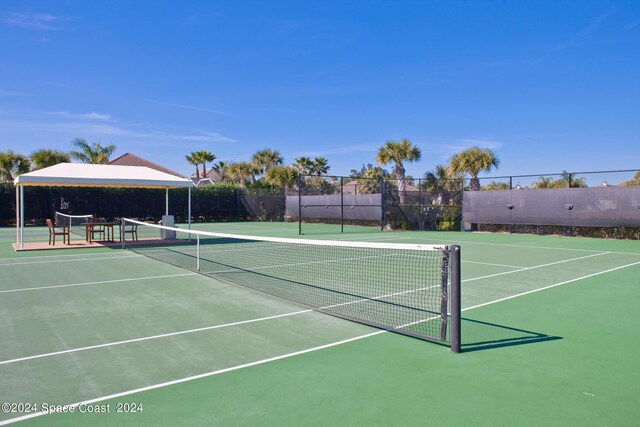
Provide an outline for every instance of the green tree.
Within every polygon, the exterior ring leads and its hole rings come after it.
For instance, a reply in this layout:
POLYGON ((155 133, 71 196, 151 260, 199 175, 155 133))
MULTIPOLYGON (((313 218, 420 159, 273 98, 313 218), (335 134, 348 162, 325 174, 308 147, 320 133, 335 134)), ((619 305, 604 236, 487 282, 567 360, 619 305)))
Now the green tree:
POLYGON ((266 178, 268 183, 281 187, 283 187, 288 190, 293 188, 296 186, 299 174, 295 168, 291 166, 283 166, 277 165, 271 167, 266 173, 266 178))
POLYGON ((486 185, 481 187, 481 190, 486 190, 484 191, 493 190, 509 190, 509 184, 502 182, 491 181, 490 183, 486 185))
POLYGON ((406 187, 404 162, 411 162, 420 160, 421 156, 421 151, 418 147, 413 145, 407 138, 400 141, 388 141, 384 146, 380 147, 376 156, 376 162, 381 165, 394 162, 393 172, 397 181, 400 203, 405 205, 406 199, 406 187))
POLYGON ((296 159, 293 165, 294 168, 298 170, 301 175, 311 175, 313 171, 314 162, 310 158, 306 157, 300 157, 296 159))
POLYGON ((531 186, 536 189, 554 188, 554 183, 553 178, 549 177, 539 177, 538 181, 537 181, 531 186))
POLYGON ((624 185, 627 186, 636 186, 640 185, 640 171, 636 172, 636 173, 633 178, 624 182, 624 185))
POLYGON ((10 150, 4 152, 0 152, 0 180, 12 181, 16 177, 21 174, 29 172, 30 168, 30 161, 28 157, 10 150))
POLYGON ((563 170, 561 177, 557 180, 553 182, 553 188, 582 188, 587 187, 586 178, 576 178, 574 174, 563 170))
POLYGON ((477 191, 481 188, 478 176, 480 172, 489 172, 493 168, 498 168, 500 161, 494 152, 489 149, 484 149, 476 146, 465 150, 453 155, 449 161, 449 167, 453 173, 467 173, 471 176, 470 187, 470 191, 477 191))
POLYGON ((228 170, 230 165, 230 163, 226 161, 219 161, 213 165, 212 166, 212 170, 213 170, 218 174, 219 180, 220 182, 230 181, 230 178, 228 170))
POLYGON ((207 172, 206 165, 207 163, 211 163, 217 158, 214 154, 209 151, 204 150, 206 151, 201 151, 197 152, 197 157, 202 165, 202 174, 203 178, 207 176, 207 172))
POLYGON ((284 160, 279 151, 270 149, 264 149, 256 151, 253 155, 251 160, 254 165, 257 166, 260 171, 260 174, 268 175, 271 168, 278 166, 283 164, 284 160))
POLYGON ((249 162, 237 162, 229 165, 228 170, 229 177, 231 181, 239 183, 242 188, 245 188, 248 182, 255 183, 255 176, 259 174, 259 170, 253 163, 249 162))
POLYGON ((452 172, 450 169, 443 165, 437 165, 433 171, 427 171, 424 175, 424 179, 422 182, 422 189, 426 191, 459 191, 461 188, 461 182, 463 177, 461 174, 452 172))
POLYGON ((58 150, 50 149, 41 149, 33 152, 30 156, 33 166, 34 170, 40 169, 52 166, 61 163, 66 163, 70 162, 70 158, 69 154, 58 150))
POLYGON ((322 157, 316 157, 312 163, 311 169, 311 173, 315 175, 319 176, 327 174, 330 168, 328 164, 328 160, 326 158, 322 157))
POLYGON ((107 146, 103 146, 99 143, 88 144, 85 139, 77 138, 71 143, 76 149, 69 153, 71 157, 83 163, 98 164, 107 164, 111 155, 116 150, 116 146, 112 144, 107 146))
POLYGON ((199 166, 201 163, 198 152, 191 152, 190 154, 185 156, 186 161, 191 165, 195 166, 195 175, 196 179, 200 179, 200 175, 199 166))
POLYGON ((390 176, 389 172, 381 167, 374 166, 370 163, 362 166, 360 170, 351 170, 350 177, 355 178, 357 185, 357 192, 363 194, 372 194, 381 192, 381 184, 384 179, 388 179, 390 176))

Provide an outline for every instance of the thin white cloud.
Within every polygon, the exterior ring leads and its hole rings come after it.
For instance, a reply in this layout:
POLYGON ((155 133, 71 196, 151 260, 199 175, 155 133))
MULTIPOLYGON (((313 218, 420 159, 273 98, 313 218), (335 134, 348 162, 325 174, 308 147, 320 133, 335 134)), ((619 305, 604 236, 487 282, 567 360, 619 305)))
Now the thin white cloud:
POLYGON ((10 91, 8 90, 0 89, 0 96, 7 97, 19 97, 32 96, 34 95, 22 93, 10 91))
POLYGON ((503 143, 494 139, 485 139, 465 138, 454 140, 455 144, 464 149, 469 148, 473 146, 478 146, 482 148, 496 149, 502 147, 503 143))
POLYGON ((4 24, 28 29, 44 31, 60 30, 64 28, 60 24, 64 19, 58 16, 44 13, 9 13, 0 17, 0 22, 4 23, 4 24))
POLYGON ((537 63, 543 61, 552 55, 568 48, 595 31, 612 13, 612 11, 608 11, 599 15, 593 19, 591 23, 585 28, 577 33, 572 37, 566 41, 559 43, 555 46, 548 52, 544 55, 536 60, 537 63))
POLYGON ((640 18, 636 19, 627 24, 624 28, 624 30, 628 31, 640 26, 640 18))
POLYGON ((72 119, 79 119, 96 120, 107 121, 112 119, 111 115, 94 112, 84 113, 74 113, 67 111, 59 111, 57 112, 46 112, 46 114, 53 115, 61 118, 72 119))
MULTIPOLYGON (((122 126, 117 126, 104 120, 84 120, 86 115, 63 115, 61 121, 41 120, 36 119, 30 120, 14 120, 10 119, 0 120, 0 125, 4 130, 22 133, 27 132, 49 134, 59 134, 67 137, 80 136, 86 136, 90 138, 122 137, 131 140, 148 140, 169 142, 188 141, 214 143, 224 143, 235 142, 236 140, 218 133, 197 130, 192 133, 175 133, 163 131, 134 129, 122 126), (76 120, 66 120, 72 118, 76 120)), ((52 113, 44 113, 50 116, 52 113)))
POLYGON ((89 88, 72 85, 66 83, 49 81, 43 81, 40 83, 43 83, 48 85, 61 87, 76 90, 92 93, 101 93, 97 90, 91 89, 89 88))
POLYGON ((218 133, 206 132, 202 132, 199 134, 175 135, 176 134, 163 134, 164 139, 165 138, 183 140, 202 142, 222 142, 227 143, 236 142, 236 140, 225 136, 218 133))
POLYGON ((171 103, 156 101, 150 101, 158 104, 170 106, 178 108, 187 109, 198 111, 206 112, 215 114, 226 115, 226 113, 220 111, 202 107, 189 105, 185 104, 171 103))
POLYGON ((82 115, 84 118, 98 120, 110 120, 112 117, 108 114, 102 114, 94 112, 90 112, 82 115))

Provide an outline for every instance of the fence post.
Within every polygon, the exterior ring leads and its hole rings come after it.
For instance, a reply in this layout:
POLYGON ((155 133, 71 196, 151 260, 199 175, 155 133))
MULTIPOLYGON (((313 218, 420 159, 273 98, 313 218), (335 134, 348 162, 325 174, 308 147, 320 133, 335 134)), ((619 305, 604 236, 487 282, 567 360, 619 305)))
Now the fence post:
POLYGON ((340 203, 341 213, 341 233, 344 233, 344 205, 343 184, 343 177, 340 177, 340 197, 341 205, 340 203))
POLYGON ((241 219, 240 212, 240 204, 241 190, 240 188, 236 188, 236 216, 238 221, 242 220, 241 219))
POLYGON ((302 235, 302 211, 301 198, 301 194, 302 188, 301 187, 302 177, 300 173, 298 176, 298 229, 299 235, 302 235))
POLYGON ((380 225, 381 231, 384 231, 385 221, 385 192, 386 194, 385 187, 385 183, 384 178, 380 178, 381 199, 381 223, 380 225))

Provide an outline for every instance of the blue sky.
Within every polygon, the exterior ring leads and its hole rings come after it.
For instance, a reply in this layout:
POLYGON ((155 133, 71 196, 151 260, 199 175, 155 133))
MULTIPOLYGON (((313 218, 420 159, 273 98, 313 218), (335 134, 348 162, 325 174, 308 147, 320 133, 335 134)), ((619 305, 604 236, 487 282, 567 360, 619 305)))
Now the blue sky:
POLYGON ((503 162, 494 175, 549 173, 564 170, 640 169, 640 1, 505 1, 157 1, 4 1, 0 2, 0 150, 12 149, 27 153, 39 148, 71 149, 70 141, 77 137, 118 146, 117 155, 130 151, 183 173, 192 173, 183 156, 194 150, 210 150, 221 160, 247 160, 258 148, 277 148, 289 163, 299 156, 327 156, 333 174, 344 174, 374 159, 376 149, 388 140, 408 138, 422 149, 422 161, 407 166, 408 172, 417 178, 461 149, 476 145, 493 149, 503 162))

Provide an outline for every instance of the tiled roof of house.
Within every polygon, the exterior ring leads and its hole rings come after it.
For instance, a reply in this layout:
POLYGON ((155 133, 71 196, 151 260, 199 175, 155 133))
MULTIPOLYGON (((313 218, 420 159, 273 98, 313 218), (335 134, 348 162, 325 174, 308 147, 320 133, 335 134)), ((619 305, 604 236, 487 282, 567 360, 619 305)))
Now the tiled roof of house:
POLYGON ((180 177, 185 177, 181 174, 164 167, 131 153, 126 153, 109 162, 110 165, 131 166, 143 166, 173 175, 180 177))

